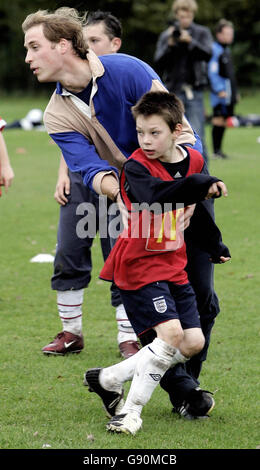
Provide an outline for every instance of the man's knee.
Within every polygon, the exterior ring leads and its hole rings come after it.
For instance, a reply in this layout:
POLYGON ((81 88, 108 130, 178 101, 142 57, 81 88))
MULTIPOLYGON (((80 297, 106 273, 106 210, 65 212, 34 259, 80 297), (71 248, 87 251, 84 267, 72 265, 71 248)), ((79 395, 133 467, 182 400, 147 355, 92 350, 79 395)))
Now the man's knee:
POLYGON ((191 357, 199 353, 203 348, 205 343, 205 339, 201 329, 197 328, 194 328, 192 332, 190 329, 188 333, 184 333, 184 338, 182 346, 183 354, 188 357, 191 357))

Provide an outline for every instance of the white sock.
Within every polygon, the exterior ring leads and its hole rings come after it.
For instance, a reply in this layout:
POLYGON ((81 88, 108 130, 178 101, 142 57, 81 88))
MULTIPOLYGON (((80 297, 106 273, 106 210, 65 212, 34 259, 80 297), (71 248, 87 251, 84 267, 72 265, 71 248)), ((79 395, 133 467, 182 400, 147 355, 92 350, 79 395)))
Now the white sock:
POLYGON ((175 354, 173 358, 173 362, 171 367, 172 367, 178 363, 183 363, 187 362, 190 358, 187 357, 182 354, 179 349, 177 349, 175 354))
POLYGON ((82 305, 83 301, 84 289, 79 290, 57 291, 57 305, 60 318, 62 322, 63 327, 63 331, 67 331, 76 335, 80 335, 82 331, 82 305))
POLYGON ((122 385, 127 381, 132 380, 136 366, 138 360, 141 358, 148 346, 147 344, 145 347, 140 350, 135 354, 127 359, 109 367, 102 369, 102 370, 99 376, 99 379, 101 386, 110 391, 115 391, 120 393, 122 389, 122 385))
POLYGON ((118 334, 117 339, 119 344, 126 341, 137 341, 137 337, 135 333, 129 320, 123 304, 120 304, 116 309, 116 319, 118 327, 118 334))
POLYGON ((149 400, 153 392, 159 383, 166 370, 170 368, 174 362, 174 356, 177 349, 158 338, 155 338, 151 344, 147 345, 143 355, 139 357, 135 367, 134 375, 127 399, 120 413, 133 413, 140 416, 143 407, 149 400))

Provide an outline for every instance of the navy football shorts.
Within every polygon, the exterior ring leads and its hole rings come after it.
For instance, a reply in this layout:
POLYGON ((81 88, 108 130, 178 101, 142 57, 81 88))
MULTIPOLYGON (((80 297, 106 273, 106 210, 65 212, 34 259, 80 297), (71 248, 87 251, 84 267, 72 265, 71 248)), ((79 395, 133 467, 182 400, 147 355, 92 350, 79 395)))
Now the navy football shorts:
POLYGON ((234 114, 234 105, 232 104, 228 105, 222 104, 217 104, 213 109, 213 116, 215 117, 219 117, 219 116, 227 118, 227 117, 235 115, 234 114))
POLYGON ((201 328, 195 294, 190 284, 179 285, 164 281, 159 281, 147 285, 137 290, 120 290, 121 297, 129 319, 136 334, 140 335, 159 324, 174 319, 179 319, 183 329, 196 328, 201 328))

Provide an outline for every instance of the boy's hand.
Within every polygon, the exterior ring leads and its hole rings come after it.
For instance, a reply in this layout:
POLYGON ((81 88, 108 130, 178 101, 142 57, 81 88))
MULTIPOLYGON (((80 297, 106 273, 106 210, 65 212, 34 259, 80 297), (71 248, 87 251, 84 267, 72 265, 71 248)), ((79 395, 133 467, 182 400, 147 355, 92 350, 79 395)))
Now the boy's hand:
POLYGON ((14 173, 12 167, 8 164, 1 166, 0 185, 5 187, 5 191, 7 194, 8 189, 11 185, 14 177, 14 173))
POLYGON ((216 264, 221 264, 225 263, 231 259, 231 257, 227 257, 221 256, 217 259, 216 257, 216 259, 210 258, 210 261, 216 264))
POLYGON ((216 198, 220 197, 223 194, 226 198, 228 194, 226 185, 221 181, 216 182, 218 183, 213 183, 210 187, 208 191, 208 193, 205 199, 216 198))
POLYGON ((231 258, 232 257, 227 257, 221 256, 220 259, 220 263, 224 263, 230 260, 231 258))

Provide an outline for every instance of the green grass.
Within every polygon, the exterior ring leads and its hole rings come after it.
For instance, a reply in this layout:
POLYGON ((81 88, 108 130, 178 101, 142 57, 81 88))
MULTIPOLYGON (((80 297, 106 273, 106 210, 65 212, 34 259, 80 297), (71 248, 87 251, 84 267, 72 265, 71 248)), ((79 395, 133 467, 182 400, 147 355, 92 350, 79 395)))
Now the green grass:
MULTIPOLYGON (((115 312, 110 305, 109 284, 98 280, 98 274, 102 266, 101 252, 98 239, 94 244, 92 256, 94 265, 91 284, 85 293, 83 324, 86 347, 80 355, 64 357, 44 357, 40 349, 61 329, 56 307, 56 293, 49 288, 53 264, 32 264, 29 260, 38 253, 54 253, 59 209, 53 198, 59 160, 59 151, 44 132, 5 131, 5 136, 15 174, 15 180, 6 197, 5 193, 0 201, 0 241, 1 245, 0 282, 1 341, 0 384, 1 402, 0 449, 41 449, 48 444, 53 449, 254 449, 259 445, 259 386, 258 382, 259 346, 259 299, 260 271, 259 267, 260 201, 259 183, 260 165, 260 146, 257 142, 260 128, 228 129, 225 138, 225 150, 231 157, 226 161, 210 161, 210 172, 224 180, 229 190, 229 198, 216 201, 216 220, 222 231, 224 242, 229 246, 232 256, 231 263, 216 266, 215 284, 221 305, 221 313, 217 319, 212 335, 210 351, 201 375, 201 384, 204 388, 217 391, 215 395, 216 405, 210 420, 202 422, 186 422, 172 415, 168 398, 159 386, 143 412, 143 429, 136 437, 107 434, 105 430, 106 419, 99 400, 95 394, 90 394, 82 384, 83 373, 88 367, 109 365, 120 360, 117 350, 115 312)), ((44 107, 47 100, 43 98, 5 98, 1 99, 1 114, 8 121, 23 117, 31 107, 44 107)), ((245 95, 238 107, 239 113, 259 112, 260 93, 245 95)), ((207 140, 210 149, 210 127, 207 126, 207 140)))

